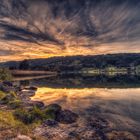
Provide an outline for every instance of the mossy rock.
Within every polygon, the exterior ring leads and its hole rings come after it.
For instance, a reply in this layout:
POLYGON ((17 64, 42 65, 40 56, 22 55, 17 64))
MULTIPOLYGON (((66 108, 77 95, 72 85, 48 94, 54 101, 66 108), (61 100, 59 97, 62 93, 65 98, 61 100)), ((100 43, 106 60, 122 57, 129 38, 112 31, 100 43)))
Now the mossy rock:
POLYGON ((46 120, 51 119, 51 120, 55 120, 56 118, 56 113, 55 112, 51 110, 47 110, 46 112, 45 110, 45 116, 46 120))
POLYGON ((36 119, 44 120, 46 117, 45 113, 44 112, 44 111, 39 108, 35 106, 30 110, 30 114, 31 114, 36 117, 36 119))
POLYGON ((61 106, 60 106, 57 104, 51 104, 47 106, 46 107, 45 109, 46 113, 51 112, 58 113, 62 110, 61 106))

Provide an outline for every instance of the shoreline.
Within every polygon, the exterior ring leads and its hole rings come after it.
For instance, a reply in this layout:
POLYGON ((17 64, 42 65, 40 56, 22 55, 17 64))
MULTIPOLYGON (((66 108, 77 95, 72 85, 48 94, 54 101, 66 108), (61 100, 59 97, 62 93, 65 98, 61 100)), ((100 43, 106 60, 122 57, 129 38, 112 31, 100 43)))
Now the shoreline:
MULTIPOLYGON (((21 86, 19 87, 13 86, 13 82, 2 82, 4 83, 0 83, 0 91, 7 92, 15 92, 19 100, 23 102, 23 106, 22 108, 26 109, 29 114, 34 110, 34 106, 38 107, 37 108, 36 117, 38 116, 38 110, 40 113, 47 108, 48 110, 48 108, 54 111, 53 113, 57 113, 56 118, 51 119, 53 118, 46 119, 46 118, 38 124, 37 122, 33 123, 27 123, 27 125, 24 121, 24 125, 28 127, 33 124, 37 125, 31 129, 30 132, 32 134, 26 134, 18 132, 16 136, 13 137, 13 140, 15 139, 18 140, 18 136, 19 137, 23 136, 29 139, 26 140, 31 140, 36 137, 36 140, 46 140, 50 139, 55 140, 78 140, 82 139, 87 140, 95 140, 93 139, 105 140, 103 139, 111 140, 111 138, 115 138, 112 140, 118 140, 118 138, 130 139, 131 140, 136 140, 138 136, 136 137, 137 133, 136 136, 134 133, 121 130, 121 131, 117 130, 113 130, 111 127, 111 123, 103 116, 99 116, 99 114, 95 115, 93 116, 95 117, 87 118, 87 122, 82 121, 80 116, 77 114, 69 110, 63 110, 62 107, 57 104, 53 104, 45 106, 43 102, 37 101, 32 101, 31 99, 36 93, 37 88, 35 87, 25 87, 21 86), (80 123, 82 122, 83 124, 80 123)), ((13 113, 17 108, 21 110, 21 107, 17 107, 14 109, 9 106, 9 104, 5 104, 3 110, 6 111, 6 110, 13 113)), ((21 114, 21 113, 17 112, 16 116, 21 114)), ((14 118, 19 121, 20 120, 15 117, 14 118)), ((37 118, 38 121, 41 118, 37 118)), ((5 131, 9 131, 11 130, 7 130, 5 131)), ((2 107, 1 105, 0 108, 2 107)))

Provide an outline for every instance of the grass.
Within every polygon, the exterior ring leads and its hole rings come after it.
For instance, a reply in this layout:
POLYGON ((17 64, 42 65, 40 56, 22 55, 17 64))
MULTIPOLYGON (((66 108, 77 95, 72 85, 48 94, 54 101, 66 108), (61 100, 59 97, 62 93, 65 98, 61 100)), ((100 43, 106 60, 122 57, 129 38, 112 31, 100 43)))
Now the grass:
POLYGON ((29 125, 27 125, 20 121, 16 119, 12 112, 10 111, 4 111, 0 110, 0 139, 11 139, 15 137, 19 134, 24 135, 26 135, 34 139, 35 140, 39 140, 37 139, 43 140, 45 139, 41 137, 39 138, 33 136, 33 129, 40 125, 40 123, 33 123, 29 125))
POLYGON ((37 123, 41 123, 45 120, 49 119, 54 120, 55 118, 55 112, 52 112, 54 111, 48 109, 46 113, 46 110, 42 110, 35 106, 30 110, 28 110, 24 108, 20 108, 15 110, 14 115, 16 119, 22 122, 24 122, 22 123, 29 125, 27 124, 37 123))
POLYGON ((25 109, 27 108, 22 106, 23 104, 21 100, 19 100, 16 94, 17 93, 12 92, 8 93, 3 93, 5 92, 0 91, 0 103, 8 107, 9 107, 9 109, 13 110, 13 114, 15 118, 23 123, 28 125, 31 124, 40 122, 44 122, 43 121, 48 119, 55 120, 56 116, 56 112, 55 107, 53 108, 49 107, 44 109, 41 109, 35 106, 34 106, 30 109, 25 109))
POLYGON ((20 101, 22 100, 19 100, 15 92, 6 93, 2 91, 0 91, 0 102, 1 104, 6 105, 12 108, 13 109, 20 107, 21 107, 22 102, 20 101))
POLYGON ((27 134, 31 131, 30 130, 26 125, 19 121, 15 119, 11 111, 0 111, 0 130, 8 130, 9 129, 13 131, 13 135, 16 134, 18 133, 16 132, 24 133, 22 134, 27 134))
POLYGON ((0 91, 0 100, 4 98, 6 95, 3 91, 0 91))

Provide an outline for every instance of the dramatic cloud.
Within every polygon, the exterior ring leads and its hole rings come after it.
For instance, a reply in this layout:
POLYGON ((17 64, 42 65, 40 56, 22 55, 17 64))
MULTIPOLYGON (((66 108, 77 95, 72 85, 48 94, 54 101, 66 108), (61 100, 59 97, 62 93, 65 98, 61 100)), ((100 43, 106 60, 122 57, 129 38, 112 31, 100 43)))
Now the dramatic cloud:
POLYGON ((26 58, 47 57, 60 55, 93 54, 115 53, 122 52, 140 52, 139 45, 140 47, 140 1, 138 0, 52 0, 54 1, 46 0, 0 0, 0 56, 1 62, 10 59, 22 59, 26 58))

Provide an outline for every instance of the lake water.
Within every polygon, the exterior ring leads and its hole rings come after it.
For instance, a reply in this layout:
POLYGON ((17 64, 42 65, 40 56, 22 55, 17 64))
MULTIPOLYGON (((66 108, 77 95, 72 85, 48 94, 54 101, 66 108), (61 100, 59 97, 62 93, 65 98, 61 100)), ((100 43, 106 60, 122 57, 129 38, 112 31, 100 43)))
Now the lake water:
POLYGON ((36 80, 25 81, 21 81, 21 84, 37 86, 38 88, 36 95, 31 99, 44 102, 47 105, 52 103, 56 103, 60 105, 65 109, 69 109, 77 113, 80 117, 78 123, 78 127, 84 127, 88 122, 97 118, 102 122, 102 118, 108 122, 108 126, 105 129, 106 132, 111 131, 121 131, 126 132, 124 131, 130 132, 140 138, 140 81, 140 77, 131 76, 129 77, 113 77, 109 78, 105 77, 73 77, 75 78, 70 77, 48 78, 44 78, 36 80))

